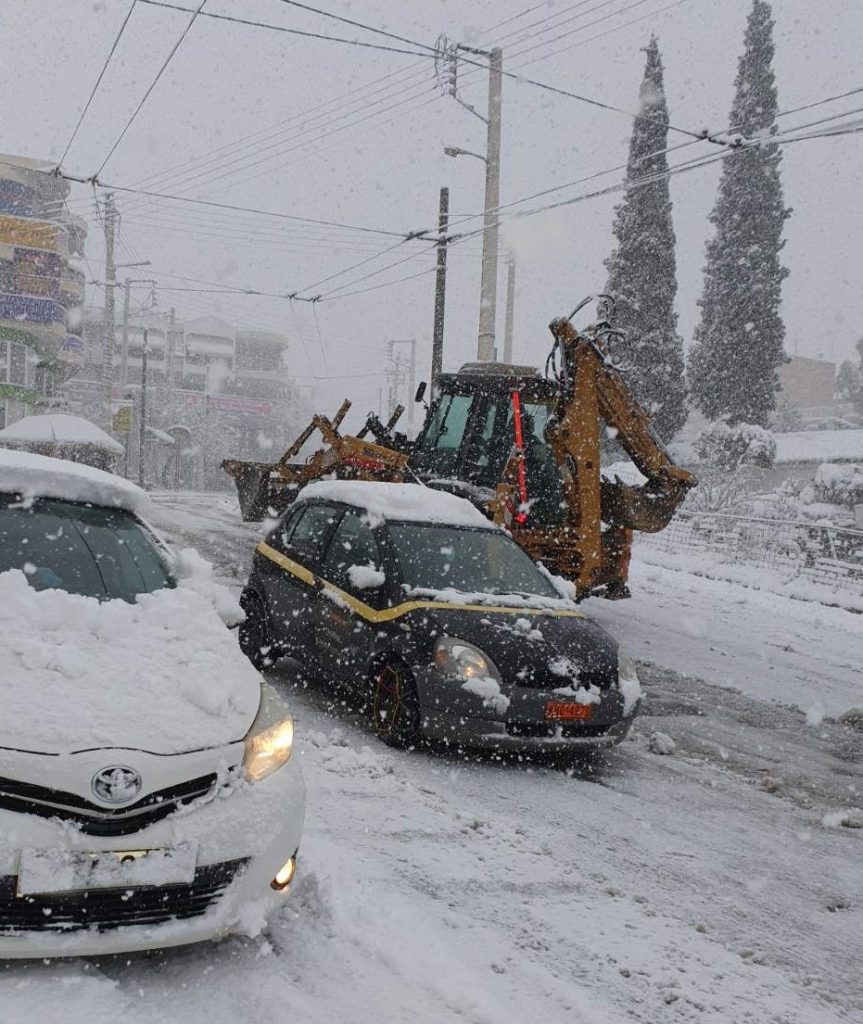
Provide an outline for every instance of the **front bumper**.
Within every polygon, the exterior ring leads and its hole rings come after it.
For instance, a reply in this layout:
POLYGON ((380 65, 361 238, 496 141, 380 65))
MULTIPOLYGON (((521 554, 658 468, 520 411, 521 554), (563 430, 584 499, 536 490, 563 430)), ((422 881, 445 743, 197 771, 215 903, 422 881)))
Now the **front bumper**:
POLYGON ((84 835, 72 825, 24 813, 0 810, 0 958, 17 958, 98 955, 144 950, 219 938, 232 932, 257 933, 265 924, 267 916, 287 899, 288 890, 274 891, 269 882, 300 845, 305 805, 305 790, 299 763, 293 760, 262 782, 221 790, 210 799, 181 809, 170 816, 132 834, 120 837, 84 835), (20 931, 20 906, 8 901, 5 921, 2 900, 28 899, 14 896, 20 852, 25 847, 48 850, 59 849, 93 852, 172 848, 184 843, 195 845, 202 888, 185 894, 178 915, 153 923, 153 908, 177 898, 177 888, 140 886, 138 903, 134 891, 91 890, 95 903, 112 902, 121 909, 123 923, 68 929, 57 919, 87 900, 89 894, 66 893, 46 898, 33 897, 35 908, 48 904, 43 927, 32 913, 32 923, 20 931), (59 902, 68 908, 52 922, 50 906, 59 902), (204 891, 203 880, 211 882, 212 900, 204 891))
POLYGON ((615 688, 602 691, 600 703, 591 705, 591 716, 585 721, 552 722, 545 720, 545 708, 549 701, 567 701, 567 696, 552 691, 522 687, 500 688, 510 701, 505 713, 492 712, 477 695, 463 690, 459 683, 430 668, 418 681, 422 716, 422 732, 427 739, 474 748, 528 752, 550 752, 609 748, 621 742, 628 734, 639 709, 640 702, 626 709, 623 695, 615 688))

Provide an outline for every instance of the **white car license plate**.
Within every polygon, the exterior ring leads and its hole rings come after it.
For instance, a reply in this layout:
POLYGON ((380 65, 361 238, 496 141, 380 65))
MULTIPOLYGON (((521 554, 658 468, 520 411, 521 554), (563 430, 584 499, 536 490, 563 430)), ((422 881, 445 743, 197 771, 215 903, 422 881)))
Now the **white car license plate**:
POLYGON ((192 844, 180 844, 173 848, 160 849, 95 852, 26 848, 21 851, 19 863, 17 895, 22 896, 106 888, 120 888, 155 885, 187 884, 193 882, 197 860, 197 848, 192 844))

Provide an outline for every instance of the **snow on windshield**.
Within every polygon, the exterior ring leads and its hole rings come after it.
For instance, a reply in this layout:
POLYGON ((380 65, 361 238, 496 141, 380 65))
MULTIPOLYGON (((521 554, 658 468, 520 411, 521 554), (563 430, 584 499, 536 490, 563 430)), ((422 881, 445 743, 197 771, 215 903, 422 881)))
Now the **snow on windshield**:
POLYGON ((559 594, 526 553, 501 531, 462 529, 426 524, 393 522, 388 525, 404 586, 412 593, 455 591, 461 594, 500 595, 523 595, 548 599, 559 599, 559 594))

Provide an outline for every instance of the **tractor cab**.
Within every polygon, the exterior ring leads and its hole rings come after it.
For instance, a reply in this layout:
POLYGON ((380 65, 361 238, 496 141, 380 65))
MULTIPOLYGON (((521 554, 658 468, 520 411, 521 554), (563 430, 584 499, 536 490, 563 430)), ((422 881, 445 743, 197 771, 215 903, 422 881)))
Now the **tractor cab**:
POLYGON ((535 368, 498 363, 468 363, 455 374, 444 374, 439 378, 438 391, 410 454, 410 468, 420 479, 436 487, 467 497, 483 508, 494 495, 514 448, 524 449, 523 469, 519 470, 520 514, 535 527, 559 524, 564 518, 565 502, 560 475, 551 446, 546 439, 546 426, 560 394, 555 383, 542 378, 535 368))

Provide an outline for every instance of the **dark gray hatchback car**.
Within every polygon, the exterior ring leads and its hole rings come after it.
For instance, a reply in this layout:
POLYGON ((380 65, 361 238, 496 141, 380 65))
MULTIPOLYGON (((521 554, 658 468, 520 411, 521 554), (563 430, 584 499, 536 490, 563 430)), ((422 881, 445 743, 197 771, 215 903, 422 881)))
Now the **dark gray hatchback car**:
POLYGON ((332 481, 308 486, 255 550, 253 570, 240 600, 248 618, 240 628, 240 645, 249 658, 260 668, 288 654, 332 681, 355 689, 365 696, 372 728, 384 742, 405 748, 424 738, 472 747, 558 751, 612 746, 627 736, 641 695, 634 667, 620 656, 617 642, 560 593, 551 579, 505 532, 487 521, 467 500, 417 485, 332 481))

